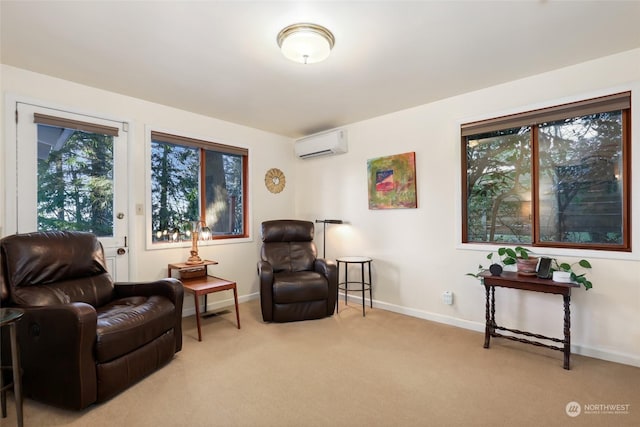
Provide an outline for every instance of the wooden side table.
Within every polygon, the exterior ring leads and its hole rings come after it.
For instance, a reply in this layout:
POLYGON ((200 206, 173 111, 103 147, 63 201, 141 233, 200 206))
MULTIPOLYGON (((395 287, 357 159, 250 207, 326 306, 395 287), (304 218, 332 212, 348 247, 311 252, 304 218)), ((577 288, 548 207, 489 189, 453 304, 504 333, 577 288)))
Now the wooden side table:
POLYGON ((23 400, 21 382, 21 372, 19 352, 16 331, 16 324, 24 314, 23 310, 15 308, 0 308, 0 327, 9 326, 10 336, 12 366, 2 366, 2 369, 11 369, 13 376, 13 382, 5 385, 2 380, 3 376, 0 371, 0 386, 2 418, 7 417, 6 406, 6 392, 9 388, 13 388, 15 400, 17 423, 19 427, 23 427, 23 400))
MULTIPOLYGON (((184 289, 194 295, 194 301, 198 333, 198 340, 202 342, 201 325, 201 316, 199 302, 199 296, 205 296, 205 310, 203 314, 206 313, 207 305, 207 294, 227 290, 233 290, 237 324, 238 329, 241 328, 240 324, 237 291, 237 286, 235 282, 206 274, 205 276, 186 279, 181 279, 184 289)), ((193 264, 179 263, 168 264, 168 276, 171 277, 172 270, 185 270, 200 266, 216 265, 217 261, 203 261, 203 263, 194 265, 193 264)))

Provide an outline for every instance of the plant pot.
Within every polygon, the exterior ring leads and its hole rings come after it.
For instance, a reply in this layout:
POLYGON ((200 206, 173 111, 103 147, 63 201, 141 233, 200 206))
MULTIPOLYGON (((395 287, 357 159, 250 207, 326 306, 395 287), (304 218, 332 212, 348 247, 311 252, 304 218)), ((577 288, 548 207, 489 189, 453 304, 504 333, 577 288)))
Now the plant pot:
POLYGON ((571 274, 570 272, 560 271, 554 271, 553 273, 552 280, 556 282, 565 283, 571 283, 571 274))
POLYGON ((489 270, 493 277, 494 276, 500 276, 503 270, 502 266, 499 264, 492 264, 489 268, 489 270))
POLYGON ((526 259, 522 258, 518 258, 516 261, 518 274, 522 275, 531 276, 535 276, 537 272, 538 257, 530 257, 526 259))

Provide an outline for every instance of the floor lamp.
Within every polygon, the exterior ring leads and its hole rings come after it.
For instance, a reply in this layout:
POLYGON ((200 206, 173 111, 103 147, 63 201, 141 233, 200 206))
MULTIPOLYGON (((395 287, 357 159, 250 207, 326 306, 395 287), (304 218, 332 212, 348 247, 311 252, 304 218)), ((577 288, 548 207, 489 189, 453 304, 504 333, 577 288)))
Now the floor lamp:
POLYGON ((326 258, 326 224, 343 224, 343 220, 331 219, 321 219, 323 220, 316 219, 315 222, 318 223, 323 223, 323 258, 326 258))

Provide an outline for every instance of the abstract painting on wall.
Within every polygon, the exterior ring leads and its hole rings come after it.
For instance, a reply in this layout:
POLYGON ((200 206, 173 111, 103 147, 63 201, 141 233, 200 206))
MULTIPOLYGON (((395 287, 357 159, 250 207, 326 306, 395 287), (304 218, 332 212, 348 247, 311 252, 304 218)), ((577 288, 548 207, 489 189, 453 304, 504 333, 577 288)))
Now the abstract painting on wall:
POLYGON ((367 160, 368 188, 368 193, 369 209, 387 209, 410 208, 417 208, 416 178, 415 161, 415 151, 406 153, 371 159, 367 160))

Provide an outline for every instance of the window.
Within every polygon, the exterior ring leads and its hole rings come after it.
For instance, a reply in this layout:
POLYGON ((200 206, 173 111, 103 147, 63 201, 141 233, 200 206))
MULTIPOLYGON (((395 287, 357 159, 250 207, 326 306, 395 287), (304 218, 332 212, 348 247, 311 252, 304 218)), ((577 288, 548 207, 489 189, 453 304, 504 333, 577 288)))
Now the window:
POLYGON ((152 131, 151 136, 151 222, 152 242, 163 243, 170 241, 189 240, 190 221, 200 221, 209 228, 214 239, 247 237, 247 191, 246 184, 248 156, 248 150, 241 148, 152 131))
POLYGON ((463 243, 527 244, 537 246, 627 251, 631 251, 630 188, 630 91, 604 97, 503 117, 461 125, 463 180, 463 243))
POLYGON ((114 164, 114 137, 118 136, 118 128, 34 113, 34 121, 37 126, 37 226, 39 231, 62 230, 89 231, 100 237, 114 236, 113 206, 114 190, 113 168, 114 164))

